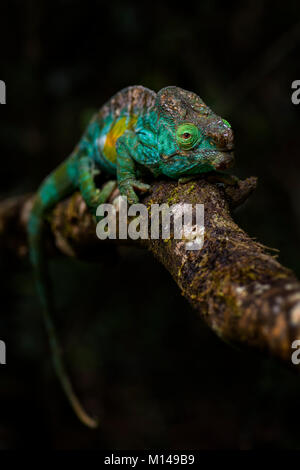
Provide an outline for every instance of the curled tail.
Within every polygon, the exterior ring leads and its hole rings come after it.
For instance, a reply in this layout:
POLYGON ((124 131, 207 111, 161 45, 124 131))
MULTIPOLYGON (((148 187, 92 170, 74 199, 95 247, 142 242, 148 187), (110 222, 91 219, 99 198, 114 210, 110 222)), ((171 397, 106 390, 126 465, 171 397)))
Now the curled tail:
POLYGON ((73 388, 64 366, 60 353, 60 349, 52 319, 53 305, 53 300, 51 294, 51 284, 46 259, 44 252, 43 235, 45 223, 44 220, 45 213, 72 189, 71 183, 67 177, 67 169, 65 163, 59 169, 45 180, 37 194, 28 222, 28 239, 29 243, 30 259, 34 269, 36 284, 42 307, 44 321, 50 344, 51 352, 55 370, 65 393, 75 413, 82 423, 91 428, 97 427, 98 423, 85 412, 73 390, 73 388), (61 177, 65 171, 65 178, 61 177))

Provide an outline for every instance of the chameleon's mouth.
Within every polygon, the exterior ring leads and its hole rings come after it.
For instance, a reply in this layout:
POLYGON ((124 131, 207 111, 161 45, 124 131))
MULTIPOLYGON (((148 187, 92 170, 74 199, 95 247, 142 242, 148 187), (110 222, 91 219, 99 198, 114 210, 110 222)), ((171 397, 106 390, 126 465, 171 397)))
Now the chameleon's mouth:
POLYGON ((234 154, 232 150, 228 151, 224 151, 220 153, 220 158, 219 162, 215 164, 215 169, 218 170, 224 170, 233 166, 234 162, 234 154))

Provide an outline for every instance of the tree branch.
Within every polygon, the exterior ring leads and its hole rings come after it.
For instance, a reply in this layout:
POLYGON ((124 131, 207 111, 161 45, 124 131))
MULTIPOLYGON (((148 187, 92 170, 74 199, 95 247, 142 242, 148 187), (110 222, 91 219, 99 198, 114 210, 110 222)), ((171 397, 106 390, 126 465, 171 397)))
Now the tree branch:
MULTIPOLYGON (((291 344, 296 339, 300 339, 300 284, 291 271, 279 264, 275 257, 267 253, 266 248, 248 236, 232 219, 230 209, 238 205, 246 199, 256 186, 256 178, 249 178, 239 183, 238 187, 223 187, 209 183, 204 179, 182 185, 175 182, 156 182, 153 186, 151 194, 146 196, 142 200, 148 207, 152 204, 203 203, 205 208, 205 239, 203 249, 195 251, 186 251, 184 240, 145 240, 134 242, 150 250, 171 274, 183 294, 209 326, 223 339, 239 345, 251 346, 291 363, 291 344)), ((79 193, 59 203, 48 217, 51 236, 57 249, 66 255, 88 259, 92 255, 94 259, 110 241, 101 241, 96 237, 95 223, 79 193)), ((2 201, 0 205, 0 238, 2 246, 20 256, 25 256, 27 252, 26 232, 25 228, 33 198, 28 195, 2 201)), ((116 191, 110 200, 114 200, 117 195, 116 191)))

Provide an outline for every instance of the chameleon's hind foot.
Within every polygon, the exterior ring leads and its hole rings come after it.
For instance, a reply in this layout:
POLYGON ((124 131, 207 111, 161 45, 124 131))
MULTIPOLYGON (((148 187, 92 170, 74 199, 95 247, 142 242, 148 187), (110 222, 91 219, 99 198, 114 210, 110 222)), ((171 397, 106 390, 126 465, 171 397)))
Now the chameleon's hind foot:
POLYGON ((95 195, 92 202, 91 207, 93 214, 94 221, 97 223, 102 217, 94 215, 96 212, 99 205, 106 203, 109 198, 113 192, 117 187, 117 183, 115 180, 111 180, 107 182, 106 182, 101 189, 96 189, 95 194, 95 195))
POLYGON ((104 184, 104 186, 100 189, 96 189, 96 191, 95 191, 92 199, 91 202, 92 207, 97 208, 100 204, 104 204, 109 198, 112 193, 117 186, 117 182, 115 180, 111 180, 104 184))
POLYGON ((117 181, 115 180, 111 180, 107 182, 106 182, 102 188, 100 192, 100 196, 99 196, 102 201, 99 203, 103 203, 107 201, 113 192, 117 187, 117 181))

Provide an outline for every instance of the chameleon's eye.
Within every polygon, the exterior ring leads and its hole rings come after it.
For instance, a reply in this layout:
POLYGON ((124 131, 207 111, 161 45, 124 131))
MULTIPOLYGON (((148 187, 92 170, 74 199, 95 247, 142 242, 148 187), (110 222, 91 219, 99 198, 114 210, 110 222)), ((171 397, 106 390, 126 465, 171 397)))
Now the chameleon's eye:
POLYGON ((200 133, 198 127, 191 123, 186 123, 181 125, 177 128, 176 137, 179 146, 185 150, 188 150, 192 148, 199 142, 200 138, 200 133))

